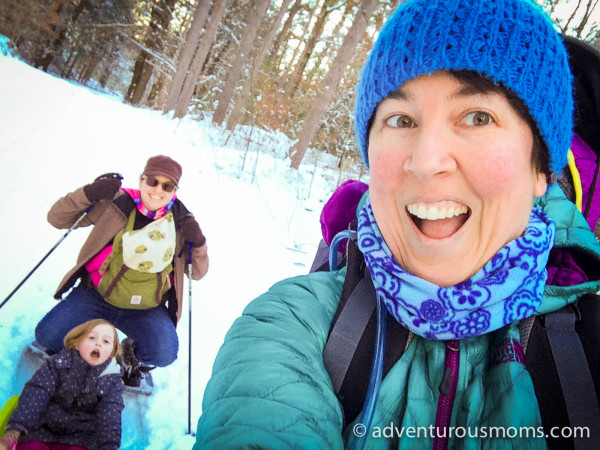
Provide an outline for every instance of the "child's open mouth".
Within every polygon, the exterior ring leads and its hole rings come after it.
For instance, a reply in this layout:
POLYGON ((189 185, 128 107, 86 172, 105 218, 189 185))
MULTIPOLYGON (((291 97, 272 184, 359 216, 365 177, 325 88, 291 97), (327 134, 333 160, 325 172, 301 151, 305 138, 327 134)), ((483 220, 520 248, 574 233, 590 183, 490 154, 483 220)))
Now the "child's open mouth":
POLYGON ((412 219, 416 226, 422 234, 431 239, 442 239, 450 237, 455 233, 463 226, 470 216, 470 210, 466 205, 451 201, 445 201, 432 204, 418 203, 408 204, 407 209, 412 219))
POLYGON ((91 352, 91 357, 94 359, 98 359, 100 357, 100 353, 99 350, 96 349, 91 352))

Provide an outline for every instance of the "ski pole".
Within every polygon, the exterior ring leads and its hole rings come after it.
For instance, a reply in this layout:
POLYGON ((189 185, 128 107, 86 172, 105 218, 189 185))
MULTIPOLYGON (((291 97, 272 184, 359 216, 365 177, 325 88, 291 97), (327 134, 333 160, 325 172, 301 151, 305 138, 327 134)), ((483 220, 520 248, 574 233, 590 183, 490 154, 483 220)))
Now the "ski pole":
MULTIPOLYGON (((39 267, 48 257, 60 244, 77 226, 87 215, 91 211, 95 205, 93 202, 87 209, 66 232, 50 250, 46 254, 15 288, 3 301, 0 305, 1 309, 8 301, 27 280, 39 267)), ((123 176, 117 173, 108 173, 98 176, 95 181, 106 178, 118 178, 122 180, 123 176)))
POLYGON ((36 265, 25 277, 16 287, 6 298, 0 305, 0 308, 2 308, 14 294, 27 280, 48 257, 60 244, 77 226, 87 215, 96 204, 92 204, 77 220, 48 252, 36 265))
POLYGON ((192 361, 192 243, 188 241, 188 290, 189 324, 189 339, 188 346, 189 350, 188 359, 188 434, 193 435, 191 431, 191 383, 192 361))

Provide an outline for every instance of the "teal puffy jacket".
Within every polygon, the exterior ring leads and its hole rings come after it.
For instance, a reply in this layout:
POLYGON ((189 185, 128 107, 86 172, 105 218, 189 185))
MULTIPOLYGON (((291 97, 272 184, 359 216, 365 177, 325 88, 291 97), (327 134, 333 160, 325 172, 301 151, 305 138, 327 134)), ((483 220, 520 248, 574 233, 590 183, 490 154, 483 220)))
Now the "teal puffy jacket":
MULTIPOLYGON (((324 367, 322 354, 341 294, 345 273, 343 269, 336 272, 318 272, 281 281, 249 304, 230 329, 216 359, 203 401, 203 413, 198 422, 196 449, 251 448, 300 448, 337 449, 347 446, 361 428, 355 422, 343 429, 342 411, 324 367)), ((499 341, 509 338, 520 339, 516 323, 489 334, 460 341, 460 367, 450 426, 463 428, 458 437, 449 436, 448 448, 546 448, 546 441, 540 434, 541 421, 532 383, 526 368, 516 361, 495 365, 489 364, 499 341), (512 436, 521 427, 527 427, 522 434, 527 440, 512 436), (496 427, 504 427, 505 435, 496 427)), ((437 404, 444 363, 445 343, 416 336, 400 359, 383 380, 366 448, 432 448, 431 425, 435 424, 437 404)), ((537 201, 537 206, 550 214, 557 224, 555 247, 565 247, 585 254, 600 264, 600 247, 584 218, 566 198, 558 186, 553 184, 544 197, 537 201)), ((600 280, 569 287, 546 286, 544 299, 537 313, 553 311, 587 293, 597 292, 600 288, 600 280)))

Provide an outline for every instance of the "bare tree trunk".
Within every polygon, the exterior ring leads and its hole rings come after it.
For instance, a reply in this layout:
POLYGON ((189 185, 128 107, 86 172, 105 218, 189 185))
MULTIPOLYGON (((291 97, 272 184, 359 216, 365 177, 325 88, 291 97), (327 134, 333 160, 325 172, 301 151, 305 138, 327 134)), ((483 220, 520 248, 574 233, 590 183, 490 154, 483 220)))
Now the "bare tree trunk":
POLYGON ((81 84, 85 85, 89 80, 92 76, 101 59, 101 58, 96 51, 92 51, 91 55, 87 58, 86 58, 88 62, 85 65, 82 69, 78 77, 77 81, 81 84))
MULTIPOLYGON (((38 67, 47 72, 49 66, 58 53, 63 42, 66 37, 66 25, 63 24, 57 36, 49 43, 48 48, 42 50, 38 55, 34 63, 34 67, 38 67)), ((86 0, 82 0, 74 9, 70 19, 73 24, 86 7, 89 7, 86 0)), ((66 2, 60 2, 56 11, 57 16, 60 17, 62 13, 63 6, 65 6, 66 2)), ((54 32, 58 31, 55 22, 50 27, 54 32)))
MULTIPOLYGON (((210 22, 207 25, 203 36, 193 58, 189 69, 186 74, 181 91, 178 96, 174 115, 175 118, 181 118, 185 116, 192 97, 203 66, 218 29, 219 24, 224 12, 228 0, 217 0, 210 18, 210 22)), ((165 112, 167 111, 165 106, 165 112)))
POLYGON ((239 56, 230 70, 221 93, 218 100, 218 104, 214 114, 212 122, 217 125, 221 125, 225 119, 226 114, 231 100, 233 96, 236 85, 240 79, 243 67, 248 59, 248 55, 256 37, 261 22, 265 14, 270 1, 268 0, 257 0, 254 6, 254 14, 252 14, 243 32, 238 49, 239 56))
MULTIPOLYGON (((306 79, 311 80, 315 78, 319 72, 320 67, 324 58, 330 59, 331 55, 335 54, 335 45, 327 45, 326 50, 320 53, 317 58, 311 71, 307 74, 306 79)), ((351 17, 353 9, 356 5, 356 1, 352 0, 348 0, 345 2, 344 11, 330 36, 338 36, 343 33, 341 33, 342 28, 347 18, 351 17)))
MULTIPOLYGON (((151 51, 159 51, 162 47, 162 43, 161 34, 167 29, 172 16, 172 10, 177 0, 165 0, 161 5, 154 4, 151 15, 151 19, 148 33, 144 41, 144 46, 151 51)), ((137 105, 141 102, 153 70, 152 61, 152 56, 145 50, 141 50, 134 65, 134 71, 130 85, 126 96, 125 101, 133 105, 137 105)))
POLYGON ((113 72, 118 61, 118 53, 116 50, 116 42, 113 40, 111 40, 107 52, 107 61, 101 74, 99 78, 99 83, 103 89, 106 87, 109 79, 113 72))
POLYGON ((143 97, 148 83, 151 77, 153 69, 152 65, 150 61, 152 57, 144 50, 141 50, 134 64, 134 71, 131 82, 124 100, 133 105, 137 105, 141 103, 143 97))
POLYGON ((581 21, 579 25, 576 29, 576 35, 578 38, 582 38, 583 32, 594 10, 597 6, 598 0, 589 0, 586 6, 586 10, 584 16, 581 21))
POLYGON ((80 58, 80 53, 78 52, 74 52, 74 54, 70 58, 70 62, 68 67, 67 68, 66 66, 65 75, 61 77, 67 79, 72 79, 73 77, 73 72, 80 58))
POLYGON ((577 5, 573 11, 571 15, 564 26, 563 31, 564 32, 566 33, 568 30, 570 24, 576 14, 578 10, 581 5, 582 0, 578 0, 577 3, 577 5))
MULTIPOLYGON (((210 76, 215 75, 218 73, 221 62, 224 60, 224 56, 228 54, 229 48, 234 41, 231 39, 227 39, 224 44, 222 43, 216 47, 212 46, 208 49, 207 55, 203 64, 201 68, 200 74, 203 76, 210 76)), ((215 41, 215 46, 217 43, 215 41)))
POLYGON ((289 97, 293 97, 294 93, 298 87, 305 69, 317 43, 323 32, 329 14, 333 11, 332 7, 337 0, 324 0, 322 7, 311 33, 298 62, 286 86, 286 93, 289 97))
POLYGON ((176 71, 169 86, 164 108, 164 114, 175 109, 185 81, 191 67, 195 52, 200 42, 200 37, 208 15, 210 4, 210 0, 202 0, 196 7, 190 27, 185 39, 178 63, 176 71))
POLYGON ((299 11, 302 7, 302 0, 297 0, 291 8, 290 8, 288 16, 284 25, 281 31, 278 35, 274 43, 270 53, 271 58, 276 59, 280 48, 282 43, 287 37, 290 31, 294 18, 299 11))
POLYGON ((161 72, 158 77, 153 84, 147 99, 147 104, 152 107, 156 109, 162 109, 163 104, 165 99, 164 98, 164 93, 163 95, 166 78, 165 72, 161 72))
POLYGON ((257 77, 263 62, 267 54, 276 35, 277 31, 292 0, 283 0, 283 1, 277 16, 273 22, 269 31, 262 41, 260 50, 254 59, 252 70, 249 78, 244 82, 242 90, 237 97, 230 115, 227 122, 227 130, 233 130, 238 122, 239 117, 243 108, 247 101, 251 89, 257 77))
MULTIPOLYGON (((300 45, 296 45, 294 48, 293 54, 291 58, 286 58, 288 62, 285 71, 287 74, 284 79, 288 80, 293 73, 294 67, 298 64, 297 60, 299 59, 299 54, 301 54, 301 50, 304 46, 300 45)), ((315 15, 319 5, 319 1, 316 1, 312 8, 306 7, 309 13, 309 17, 305 21, 305 26, 301 36, 308 36, 310 33, 310 27, 312 20, 315 15)), ((297 38, 296 34, 291 30, 286 39, 286 46, 289 46, 289 41, 297 38)), ((286 55, 286 49, 281 54, 278 63, 279 66, 286 55)))
POLYGON ((291 151, 292 155, 291 164, 292 168, 298 169, 309 145, 311 141, 317 132, 324 114, 328 105, 331 101, 342 78, 344 70, 353 54, 366 29, 370 19, 378 3, 377 0, 363 0, 359 8, 359 10, 349 31, 333 62, 327 75, 321 84, 313 104, 304 121, 303 126, 298 135, 298 140, 291 151))
POLYGON ((71 49, 68 56, 60 75, 61 78, 68 79, 70 78, 70 74, 72 70, 72 62, 74 59, 76 53, 76 49, 71 49))

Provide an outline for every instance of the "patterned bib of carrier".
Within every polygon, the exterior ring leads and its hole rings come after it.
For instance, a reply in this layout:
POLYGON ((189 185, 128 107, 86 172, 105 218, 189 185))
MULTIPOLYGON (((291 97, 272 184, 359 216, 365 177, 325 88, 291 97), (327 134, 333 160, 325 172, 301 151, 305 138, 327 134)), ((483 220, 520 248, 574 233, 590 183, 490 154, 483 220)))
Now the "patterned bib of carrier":
POLYGON ((176 243, 176 233, 173 215, 170 211, 163 217, 152 222, 143 228, 138 230, 133 230, 125 232, 122 237, 123 247, 123 262, 130 268, 141 272, 152 273, 157 273, 162 271, 172 262, 176 243))

